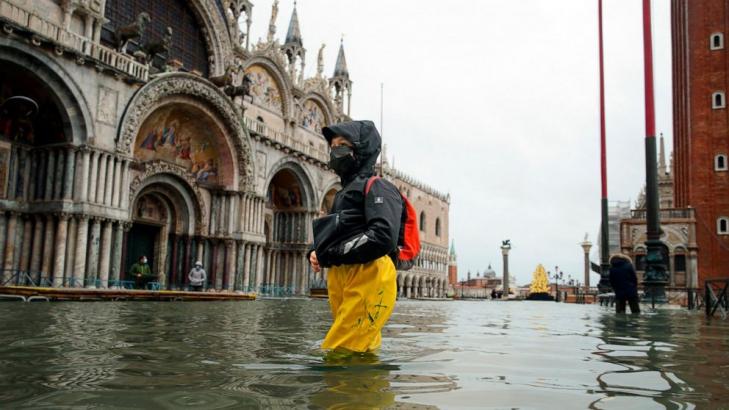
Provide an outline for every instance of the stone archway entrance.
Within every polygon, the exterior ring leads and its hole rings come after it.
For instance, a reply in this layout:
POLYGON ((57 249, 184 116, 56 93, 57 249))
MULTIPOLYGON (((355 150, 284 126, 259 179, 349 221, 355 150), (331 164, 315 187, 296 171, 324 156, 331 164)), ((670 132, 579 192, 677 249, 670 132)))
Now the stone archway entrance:
MULTIPOLYGON (((146 256, 153 274, 157 276, 160 286, 165 289, 184 289, 187 285, 187 273, 196 255, 193 251, 197 248, 199 240, 192 236, 195 212, 190 196, 174 180, 166 181, 167 176, 152 177, 152 182, 142 189, 135 199, 131 208, 131 228, 127 234, 124 259, 125 273, 129 273, 130 267, 142 256, 146 256)), ((134 280, 130 276, 126 280, 134 280)))
POLYGON ((267 293, 279 296, 294 295, 302 295, 307 292, 311 282, 309 266, 305 259, 309 241, 309 233, 313 212, 309 209, 311 200, 307 196, 307 190, 301 176, 291 169, 283 168, 274 175, 269 184, 267 192, 267 212, 270 217, 270 231, 267 236, 268 240, 269 261, 266 275, 267 293))

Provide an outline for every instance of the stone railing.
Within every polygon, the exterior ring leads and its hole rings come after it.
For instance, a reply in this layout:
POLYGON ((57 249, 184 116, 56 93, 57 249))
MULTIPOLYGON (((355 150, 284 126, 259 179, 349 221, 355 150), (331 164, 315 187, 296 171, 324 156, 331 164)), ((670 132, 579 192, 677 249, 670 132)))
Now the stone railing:
POLYGON ((450 204, 450 195, 442 193, 414 178, 397 169, 390 167, 386 165, 384 168, 384 174, 393 178, 398 179, 418 189, 443 201, 450 204))
POLYGON ((148 81, 148 67, 138 62, 126 55, 94 42, 90 39, 69 31, 55 24, 36 14, 6 0, 0 0, 0 18, 7 20, 23 29, 29 30, 42 40, 49 40, 59 46, 100 62, 141 81, 148 81))
MULTIPOLYGON (((669 209, 662 209, 658 212, 661 220, 678 219, 694 219, 694 208, 687 208, 683 209, 679 208, 673 208, 669 209)), ((638 209, 636 210, 631 210, 631 219, 643 220, 647 219, 647 211, 644 209, 638 209)))
POLYGON ((295 139, 291 136, 283 132, 276 130, 257 120, 248 117, 244 117, 246 127, 253 133, 261 136, 273 142, 288 148, 299 152, 318 161, 326 164, 329 159, 329 154, 316 147, 295 139))

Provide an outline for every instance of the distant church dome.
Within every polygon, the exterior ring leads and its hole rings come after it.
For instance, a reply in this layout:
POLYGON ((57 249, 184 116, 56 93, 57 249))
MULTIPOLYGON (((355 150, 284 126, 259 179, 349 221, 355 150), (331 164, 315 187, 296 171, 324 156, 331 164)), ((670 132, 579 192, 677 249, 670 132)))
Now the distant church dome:
POLYGON ((484 273, 484 277, 495 277, 496 275, 496 273, 492 268, 490 264, 489 265, 487 269, 484 273))

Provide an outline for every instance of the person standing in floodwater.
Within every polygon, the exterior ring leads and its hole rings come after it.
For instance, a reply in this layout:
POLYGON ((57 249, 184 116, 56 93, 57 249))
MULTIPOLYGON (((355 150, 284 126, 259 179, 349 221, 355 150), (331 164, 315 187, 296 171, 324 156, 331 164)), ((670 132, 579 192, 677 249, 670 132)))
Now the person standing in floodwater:
POLYGON ((637 276, 632 261, 629 256, 622 254, 615 254, 610 259, 609 279, 615 294, 616 306, 616 313, 626 313, 626 302, 628 303, 633 314, 640 313, 638 292, 637 291, 637 276))
POLYGON ((330 214, 314 222, 314 248, 308 254, 313 271, 319 272, 322 267, 329 268, 327 278, 329 301, 333 319, 333 323, 322 344, 323 349, 337 351, 372 352, 381 346, 381 330, 391 315, 397 295, 396 270, 392 257, 397 258, 403 201, 399 191, 392 183, 381 178, 370 180, 375 174, 374 167, 381 149, 381 138, 372 121, 353 121, 324 127, 322 131, 331 149, 329 167, 340 177, 343 188, 336 194, 330 214), (365 195, 368 183, 370 188, 365 195))

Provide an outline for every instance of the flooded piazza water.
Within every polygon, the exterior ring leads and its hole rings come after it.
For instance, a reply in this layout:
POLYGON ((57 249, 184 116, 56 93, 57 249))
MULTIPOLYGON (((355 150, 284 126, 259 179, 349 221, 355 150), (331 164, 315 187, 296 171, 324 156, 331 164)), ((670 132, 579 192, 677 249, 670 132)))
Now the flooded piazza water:
POLYGON ((331 321, 326 300, 289 299, 248 302, 168 302, 0 303, 0 408, 86 408, 153 409, 294 408, 587 408, 607 409, 694 408, 729 408, 729 320, 706 321, 700 313, 673 310, 616 317, 609 309, 590 305, 572 305, 544 302, 445 302, 399 301, 384 334, 380 356, 326 364, 318 347, 331 321))

